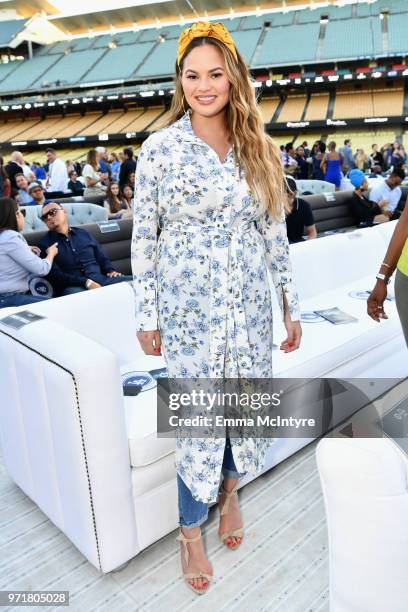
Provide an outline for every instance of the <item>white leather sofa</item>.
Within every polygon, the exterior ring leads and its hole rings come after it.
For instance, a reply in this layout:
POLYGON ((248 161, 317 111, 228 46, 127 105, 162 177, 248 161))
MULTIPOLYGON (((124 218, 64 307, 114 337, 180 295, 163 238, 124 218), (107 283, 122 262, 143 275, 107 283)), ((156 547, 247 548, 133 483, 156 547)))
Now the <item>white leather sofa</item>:
MULTIPOLYGON (((177 494, 174 464, 174 439, 156 439, 156 389, 152 388, 135 397, 122 396, 121 375, 136 371, 145 373, 165 365, 162 357, 147 356, 142 353, 134 332, 133 293, 130 284, 122 284, 39 303, 28 309, 46 317, 16 330, 0 323, 0 387, 2 391, 0 410, 0 434, 6 468, 11 477, 78 548, 92 564, 104 573, 113 570, 177 527, 177 494), (112 324, 112 307, 118 314, 112 324)), ((303 325, 304 336, 301 349, 285 355, 277 349, 273 357, 274 370, 277 377, 378 377, 390 371, 394 377, 408 374, 406 351, 394 303, 387 307, 391 319, 378 325, 366 316, 365 302, 348 297, 349 289, 371 289, 375 270, 385 251, 388 235, 374 227, 353 234, 331 236, 307 243, 291 245, 292 258, 303 309, 338 306, 359 318, 359 323, 335 326, 327 322, 303 325)), ((310 438, 277 439, 267 454, 266 471, 310 442, 310 438)), ((280 317, 276 312, 275 341, 278 345, 286 336, 280 317)), ((0 310, 0 318, 26 308, 0 310)))
POLYGON ((330 578, 330 612, 406 612, 408 604, 408 458, 393 441, 387 438, 357 438, 353 439, 325 438, 319 442, 316 453, 318 467, 323 491, 328 526, 330 578))
POLYGON ((313 194, 331 193, 335 191, 335 186, 331 183, 326 181, 311 179, 296 179, 297 189, 300 196, 305 192, 309 192, 313 194))
MULTIPOLYGON (((76 226, 100 221, 104 221, 108 219, 108 214, 105 208, 96 204, 87 203, 64 203, 60 204, 68 211, 68 219, 71 226, 76 226)), ((42 206, 38 205, 36 206, 27 206, 23 207, 26 211, 24 230, 25 233, 28 232, 47 229, 46 224, 41 220, 42 206)))

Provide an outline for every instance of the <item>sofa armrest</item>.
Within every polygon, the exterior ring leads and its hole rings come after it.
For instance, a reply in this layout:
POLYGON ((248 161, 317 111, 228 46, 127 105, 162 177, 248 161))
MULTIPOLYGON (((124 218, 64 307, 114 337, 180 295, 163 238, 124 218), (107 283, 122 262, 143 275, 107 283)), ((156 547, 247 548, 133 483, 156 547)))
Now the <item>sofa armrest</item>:
POLYGON ((0 323, 0 387, 3 391, 0 409, 0 435, 7 471, 16 483, 67 536, 95 567, 106 573, 122 564, 138 552, 138 547, 132 495, 130 461, 119 367, 116 355, 96 342, 54 321, 43 319, 16 330, 0 323))

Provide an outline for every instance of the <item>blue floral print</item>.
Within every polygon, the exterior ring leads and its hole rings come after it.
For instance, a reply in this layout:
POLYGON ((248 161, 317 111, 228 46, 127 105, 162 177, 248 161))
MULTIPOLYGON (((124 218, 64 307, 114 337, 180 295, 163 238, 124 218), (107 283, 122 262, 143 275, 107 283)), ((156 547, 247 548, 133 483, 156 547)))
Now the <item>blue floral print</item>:
MULTIPOLYGON (((149 136, 140 150, 136 172, 132 245, 132 265, 134 282, 136 329, 142 331, 160 329, 163 353, 170 378, 270 378, 272 374, 272 310, 267 268, 271 273, 283 315, 283 293, 286 297, 292 320, 299 320, 299 303, 292 280, 284 211, 277 220, 263 211, 259 201, 252 196, 242 171, 240 178, 231 149, 222 162, 212 148, 194 134, 190 118, 190 110, 181 119, 149 136)), ((176 440, 176 469, 196 499, 205 502, 215 501, 218 492, 225 439, 180 438, 176 440)), ((235 438, 230 441, 237 471, 256 474, 263 468, 266 451, 272 440, 235 438)))

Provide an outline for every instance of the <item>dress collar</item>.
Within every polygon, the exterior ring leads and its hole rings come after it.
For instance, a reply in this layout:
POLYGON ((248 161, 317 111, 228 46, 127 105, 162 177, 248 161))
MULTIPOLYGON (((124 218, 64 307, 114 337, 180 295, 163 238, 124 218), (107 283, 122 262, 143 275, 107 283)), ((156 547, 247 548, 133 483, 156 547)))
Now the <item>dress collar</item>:
MULTIPOLYGON (((191 124, 191 118, 192 110, 189 108, 185 113, 174 125, 176 127, 180 130, 183 140, 188 142, 192 142, 210 149, 217 157, 219 159, 217 154, 213 148, 195 134, 191 124)), ((223 164, 233 153, 233 148, 231 147, 228 152, 225 158, 223 164)))

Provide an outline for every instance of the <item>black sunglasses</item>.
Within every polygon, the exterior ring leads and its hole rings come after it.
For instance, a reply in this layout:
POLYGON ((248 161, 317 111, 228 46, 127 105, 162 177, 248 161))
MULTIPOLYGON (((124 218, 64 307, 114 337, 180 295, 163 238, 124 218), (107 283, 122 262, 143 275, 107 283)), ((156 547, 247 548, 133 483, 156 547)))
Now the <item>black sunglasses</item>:
POLYGON ((47 220, 49 216, 53 217, 63 208, 52 208, 46 213, 45 213, 39 217, 43 222, 47 220))

